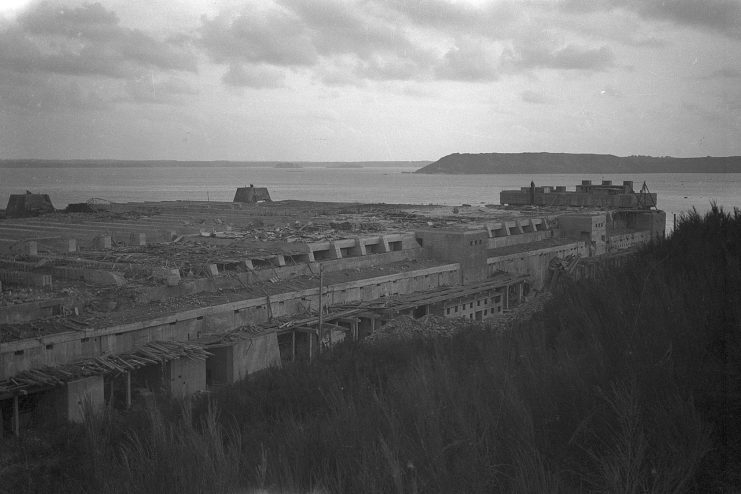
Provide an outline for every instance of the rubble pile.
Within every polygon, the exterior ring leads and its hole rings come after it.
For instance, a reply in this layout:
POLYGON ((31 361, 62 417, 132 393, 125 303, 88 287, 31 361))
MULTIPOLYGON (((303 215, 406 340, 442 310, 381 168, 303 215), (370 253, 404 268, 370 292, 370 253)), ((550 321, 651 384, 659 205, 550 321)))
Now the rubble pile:
POLYGON ((515 321, 524 321, 529 319, 536 313, 542 311, 545 303, 550 297, 550 293, 541 293, 531 297, 515 308, 506 311, 498 317, 480 321, 462 318, 449 318, 441 316, 429 315, 416 319, 406 315, 393 319, 363 340, 371 343, 393 339, 403 339, 449 337, 462 330, 481 330, 496 331, 500 334, 510 329, 515 321))

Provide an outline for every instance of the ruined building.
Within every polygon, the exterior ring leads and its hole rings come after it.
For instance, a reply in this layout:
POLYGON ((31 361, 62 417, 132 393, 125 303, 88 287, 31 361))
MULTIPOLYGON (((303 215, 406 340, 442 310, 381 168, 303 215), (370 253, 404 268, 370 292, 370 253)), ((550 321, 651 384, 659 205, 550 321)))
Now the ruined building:
MULTIPOLYGON (((185 397, 241 379, 268 367, 313 357, 343 339, 362 339, 401 314, 416 318, 430 315, 479 321, 496 318, 540 290, 546 289, 559 276, 593 276, 597 260, 613 261, 626 252, 664 234, 665 213, 620 198, 613 201, 582 200, 589 207, 461 207, 456 214, 447 207, 262 201, 254 194, 230 203, 188 201, 114 204, 92 212, 74 212, 0 221, 0 434, 14 434, 50 415, 79 422, 85 401, 94 409, 107 403, 120 409, 143 403, 155 392, 185 397)), ((598 189, 579 194, 623 196, 598 189)), ((504 191, 501 202, 511 202, 514 193, 504 191)))

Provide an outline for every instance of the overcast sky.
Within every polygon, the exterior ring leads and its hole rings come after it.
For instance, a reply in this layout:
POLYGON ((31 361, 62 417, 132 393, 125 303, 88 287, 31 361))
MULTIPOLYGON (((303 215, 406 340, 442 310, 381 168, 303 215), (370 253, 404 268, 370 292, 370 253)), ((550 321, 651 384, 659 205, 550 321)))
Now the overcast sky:
POLYGON ((101 2, 0 0, 0 158, 112 158, 127 159, 353 161, 360 160, 433 160, 453 152, 510 152, 535 151, 688 156, 741 155, 741 0, 524 0, 520 1, 386 0, 166 0, 106 0, 101 2))

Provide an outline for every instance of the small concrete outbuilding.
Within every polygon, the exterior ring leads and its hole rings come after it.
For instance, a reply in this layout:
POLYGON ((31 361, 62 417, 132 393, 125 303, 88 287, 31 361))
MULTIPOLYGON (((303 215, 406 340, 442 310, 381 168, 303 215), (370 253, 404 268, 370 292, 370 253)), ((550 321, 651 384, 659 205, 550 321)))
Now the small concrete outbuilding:
POLYGON ((42 214, 55 212, 55 210, 48 194, 36 194, 26 190, 26 194, 11 194, 6 209, 6 218, 13 218, 32 217, 42 214))
POLYGON ((272 201, 269 193, 267 187, 255 187, 251 183, 249 187, 239 187, 236 192, 233 202, 252 203, 256 203, 261 201, 270 202, 272 201))

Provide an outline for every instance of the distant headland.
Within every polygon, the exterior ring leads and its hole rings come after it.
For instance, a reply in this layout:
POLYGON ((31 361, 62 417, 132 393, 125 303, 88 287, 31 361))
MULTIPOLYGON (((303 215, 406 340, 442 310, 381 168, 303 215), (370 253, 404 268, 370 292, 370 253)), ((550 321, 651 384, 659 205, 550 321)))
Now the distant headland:
POLYGON ((448 155, 416 171, 415 173, 432 174, 523 174, 620 173, 741 173, 741 156, 681 158, 667 157, 635 156, 621 157, 603 154, 582 154, 533 152, 531 153, 510 153, 454 154, 448 155))

